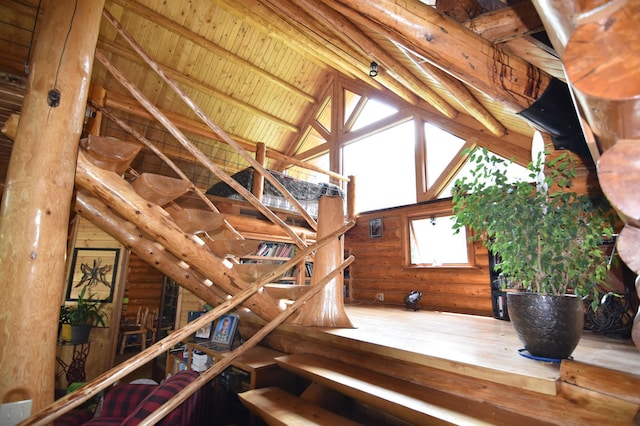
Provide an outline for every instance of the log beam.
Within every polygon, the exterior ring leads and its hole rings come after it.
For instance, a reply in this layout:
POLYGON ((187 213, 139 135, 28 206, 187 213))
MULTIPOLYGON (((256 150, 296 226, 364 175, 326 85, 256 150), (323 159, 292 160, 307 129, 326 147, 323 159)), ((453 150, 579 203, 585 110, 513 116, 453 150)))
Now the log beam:
POLYGON ((575 95, 603 153, 621 139, 640 139, 640 119, 637 112, 640 108, 640 30, 640 4, 636 2, 626 2, 627 4, 610 15, 602 13, 600 19, 577 26, 566 47, 563 58, 567 79, 575 90, 575 95))
MULTIPOLYGON (((402 46, 398 45, 398 48, 420 69, 429 77, 434 79, 453 95, 469 114, 486 128, 494 135, 500 137, 504 136, 507 132, 505 127, 478 101, 464 84, 447 73, 432 65, 423 61, 418 61, 412 53, 402 46)), ((337 0, 321 0, 329 6, 337 11, 340 15, 344 15, 352 21, 361 26, 371 28, 380 34, 385 34, 388 38, 393 39, 393 32, 384 26, 377 24, 366 17, 358 13, 352 9, 340 4, 337 0)))
POLYGON ((86 103, 104 0, 74 2, 44 1, 46 12, 34 49, 27 87, 7 175, 0 216, 0 303, 3 307, 0 323, 2 347, 0 351, 0 402, 32 400, 32 410, 36 411, 53 401, 55 383, 57 324, 66 281, 65 276, 66 241, 73 188, 76 156, 84 119, 86 103), (25 312, 37 319, 37 323, 25 320, 25 312))
POLYGON ((492 43, 462 26, 451 19, 438 13, 435 9, 418 1, 382 0, 374 2, 362 2, 358 0, 336 0, 373 21, 390 29, 394 35, 394 41, 416 53, 434 65, 482 92, 501 102, 514 111, 519 112, 528 108, 539 98, 549 85, 553 77, 521 59, 507 54, 495 48, 492 43))
POLYGON ((352 22, 321 2, 306 0, 295 0, 300 4, 317 19, 321 18, 325 26, 332 29, 336 27, 340 30, 335 32, 344 42, 359 49, 384 67, 386 73, 415 94, 426 101, 448 118, 455 118, 458 113, 454 108, 422 81, 415 77, 413 73, 372 40, 352 22))
POLYGON ((117 215, 104 203, 96 197, 91 196, 88 192, 81 190, 76 194, 75 210, 78 214, 109 234, 151 266, 180 284, 183 287, 201 299, 214 306, 227 299, 227 294, 222 293, 214 287, 205 284, 207 278, 202 278, 198 272, 190 268, 180 267, 180 260, 147 238, 143 234, 136 226, 117 215))

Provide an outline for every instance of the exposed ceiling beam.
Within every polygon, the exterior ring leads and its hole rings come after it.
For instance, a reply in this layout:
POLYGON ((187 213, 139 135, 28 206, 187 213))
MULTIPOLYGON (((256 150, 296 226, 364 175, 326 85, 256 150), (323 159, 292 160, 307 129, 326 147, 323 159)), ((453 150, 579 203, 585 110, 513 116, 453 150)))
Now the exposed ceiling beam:
MULTIPOLYGON (((425 75, 435 80, 451 93, 466 111, 480 122, 496 136, 504 136, 506 133, 506 129, 473 95, 461 82, 438 68, 423 60, 416 60, 415 56, 409 55, 407 49, 402 46, 395 44, 425 75)), ((359 25, 370 28, 379 33, 391 39, 393 38, 393 32, 386 28, 385 26, 379 25, 366 17, 334 0, 321 0, 326 4, 359 25)))
POLYGON ((512 6, 502 8, 492 11, 484 13, 473 19, 462 23, 467 28, 493 43, 498 43, 531 34, 543 31, 544 27, 542 22, 534 6, 529 2, 525 1, 512 6))
POLYGON ((322 19, 326 30, 335 34, 351 46, 359 49, 379 64, 383 65, 388 75, 396 80, 405 87, 430 104, 444 115, 454 119, 458 112, 446 101, 385 50, 371 39, 352 22, 326 5, 315 0, 296 0, 317 19, 322 19))
MULTIPOLYGON (((298 28, 300 32, 311 38, 313 51, 309 53, 313 55, 322 45, 332 51, 334 56, 351 68, 361 75, 367 75, 369 71, 370 58, 365 57, 360 50, 356 50, 331 33, 327 32, 324 27, 318 26, 317 20, 309 15, 300 7, 288 0, 265 0, 265 3, 270 5, 285 20, 298 28)), ((394 79, 384 73, 380 73, 376 79, 368 79, 367 83, 374 85, 381 85, 380 89, 385 88, 412 105, 426 107, 430 105, 394 79)))
POLYGON ((390 28, 394 34, 394 40, 460 80, 504 104, 514 112, 519 112, 528 108, 538 99, 551 82, 552 76, 519 58, 507 54, 495 48, 493 44, 430 7, 418 1, 380 0, 373 2, 362 2, 358 0, 336 0, 341 3, 352 8, 373 21, 390 28))
MULTIPOLYGON (((218 4, 228 12, 245 20, 268 36, 284 44, 323 68, 330 67, 337 70, 346 76, 353 78, 362 74, 363 70, 349 62, 324 46, 312 42, 307 35, 291 24, 289 20, 274 11, 261 1, 257 0, 221 0, 218 4)), ((382 85, 375 81, 370 83, 378 89, 382 90, 382 85)))

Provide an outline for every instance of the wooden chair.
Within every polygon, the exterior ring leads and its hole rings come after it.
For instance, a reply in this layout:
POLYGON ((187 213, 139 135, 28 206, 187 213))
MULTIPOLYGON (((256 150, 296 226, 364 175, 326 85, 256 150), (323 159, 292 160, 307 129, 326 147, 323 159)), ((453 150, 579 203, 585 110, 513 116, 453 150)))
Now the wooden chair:
POLYGON ((149 309, 145 307, 140 307, 138 311, 135 324, 122 326, 120 330, 121 341, 120 354, 123 354, 125 347, 140 346, 142 351, 144 351, 146 347, 147 329, 147 318, 149 314, 149 309), (129 336, 136 336, 138 337, 129 339, 129 336))
POLYGON ((156 340, 157 322, 157 310, 153 310, 149 312, 147 317, 146 326, 147 333, 146 335, 147 343, 153 344, 156 340))

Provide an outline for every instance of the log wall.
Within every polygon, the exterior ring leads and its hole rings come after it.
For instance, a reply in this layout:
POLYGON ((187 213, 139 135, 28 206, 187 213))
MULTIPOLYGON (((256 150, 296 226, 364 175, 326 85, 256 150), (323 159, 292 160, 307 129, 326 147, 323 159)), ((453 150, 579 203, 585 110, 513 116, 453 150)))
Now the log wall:
POLYGON ((127 319, 131 320, 135 319, 139 308, 145 307, 152 311, 159 312, 162 294, 163 283, 164 275, 133 253, 131 253, 129 263, 125 293, 125 297, 128 297, 128 303, 123 308, 123 313, 127 319))
POLYGON ((436 214, 451 210, 451 203, 447 200, 360 214, 357 218, 357 225, 346 234, 345 248, 350 254, 355 256, 355 262, 351 265, 350 298, 353 302, 376 303, 403 305, 405 296, 412 290, 418 290, 424 293, 419 305, 422 309, 474 314, 488 316, 492 314, 488 251, 478 243, 474 247, 475 266, 460 268, 409 268, 403 266, 403 233, 407 233, 407 216, 417 214, 436 214), (383 218, 383 237, 370 239, 369 234, 369 219, 383 218), (376 293, 384 293, 384 302, 376 302, 376 293))

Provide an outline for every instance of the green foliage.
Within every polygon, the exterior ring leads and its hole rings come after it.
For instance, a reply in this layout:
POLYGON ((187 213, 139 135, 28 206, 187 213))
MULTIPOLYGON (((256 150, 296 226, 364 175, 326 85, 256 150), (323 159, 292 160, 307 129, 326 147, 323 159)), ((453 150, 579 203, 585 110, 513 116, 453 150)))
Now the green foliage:
POLYGON ((72 307, 68 305, 62 305, 60 308, 60 312, 59 323, 62 324, 70 324, 70 320, 69 316, 72 310, 72 307))
POLYGON ((521 181, 513 183, 508 181, 506 171, 510 163, 489 154, 485 148, 466 151, 475 165, 470 178, 458 179, 453 196, 453 212, 457 218, 453 228, 457 231, 466 225, 472 232, 470 239, 474 241, 480 240, 493 253, 501 256, 500 271, 516 284, 536 293, 559 295, 573 292, 582 297, 592 295, 596 305, 598 300, 597 284, 604 282, 608 269, 604 254, 599 247, 604 235, 611 237, 613 218, 604 205, 596 205, 588 197, 571 191, 572 181, 576 174, 573 157, 565 153, 545 163, 540 156, 528 165, 531 179, 538 181, 537 185, 521 181), (546 177, 542 172, 546 166, 546 177))
POLYGON ((80 325, 105 326, 106 313, 102 309, 102 302, 89 300, 95 295, 93 294, 86 295, 87 289, 86 284, 79 293, 76 305, 64 305, 61 309, 61 313, 60 317, 62 322, 64 316, 65 323, 73 325, 80 325))

